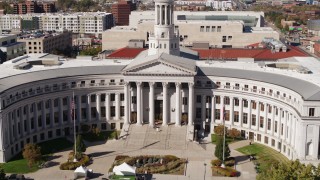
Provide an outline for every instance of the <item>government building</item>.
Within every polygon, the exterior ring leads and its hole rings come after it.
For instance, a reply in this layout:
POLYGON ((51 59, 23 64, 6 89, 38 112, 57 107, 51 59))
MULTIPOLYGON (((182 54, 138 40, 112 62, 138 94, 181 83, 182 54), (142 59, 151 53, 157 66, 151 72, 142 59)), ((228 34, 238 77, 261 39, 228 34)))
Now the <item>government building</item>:
MULTIPOLYGON (((179 46, 179 30, 175 28, 173 21, 173 0, 155 0, 155 19, 154 30, 149 37, 149 48, 138 53, 130 59, 132 52, 123 54, 127 59, 114 58, 110 59, 98 59, 78 56, 77 59, 65 59, 58 56, 47 54, 29 54, 6 62, 0 66, 0 161, 5 162, 21 151, 26 143, 37 143, 73 134, 73 121, 70 115, 72 98, 74 92, 75 102, 76 130, 80 131, 81 125, 85 124, 99 128, 103 131, 115 129, 125 131, 131 126, 148 126, 155 127, 168 126, 187 127, 187 138, 180 141, 193 140, 195 132, 201 138, 210 136, 216 126, 223 123, 223 117, 227 127, 239 129, 243 137, 270 147, 278 151, 290 159, 298 159, 304 162, 319 162, 320 108, 320 62, 312 57, 291 57, 279 59, 275 61, 262 61, 256 62, 249 59, 240 57, 236 60, 230 61, 199 60, 198 52, 179 46)), ((272 52, 275 54, 284 52, 272 52)))

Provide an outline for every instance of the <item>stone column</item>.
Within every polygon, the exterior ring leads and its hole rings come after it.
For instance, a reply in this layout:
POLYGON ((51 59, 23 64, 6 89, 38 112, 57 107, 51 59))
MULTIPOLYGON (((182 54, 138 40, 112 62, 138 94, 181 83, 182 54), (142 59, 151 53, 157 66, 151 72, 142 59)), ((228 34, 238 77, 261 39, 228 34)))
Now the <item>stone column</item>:
POLYGON ((252 122, 252 104, 250 103, 252 103, 251 100, 252 99, 246 99, 248 103, 248 129, 251 130, 252 122))
POLYGON ((275 108, 276 110, 275 106, 272 106, 272 112, 271 127, 271 135, 274 136, 275 121, 275 108))
POLYGON ((234 97, 230 97, 229 95, 230 107, 230 120, 231 126, 234 126, 234 104, 235 98, 234 97))
POLYGON ((176 126, 180 126, 181 124, 181 83, 179 82, 174 84, 176 85, 176 120, 175 124, 176 126))
POLYGON ((201 98, 202 98, 201 101, 202 102, 201 105, 201 113, 202 125, 202 129, 205 129, 206 117, 206 95, 202 95, 201 98))
POLYGON ((288 113, 289 112, 285 111, 284 122, 284 136, 283 137, 285 138, 282 138, 286 141, 284 142, 287 142, 287 136, 288 138, 287 131, 287 125, 288 117, 288 113))
POLYGON ((0 151, 2 151, 3 153, 4 149, 4 141, 5 143, 4 134, 4 129, 5 131, 4 124, 4 119, 2 118, 2 114, 0 114, 0 151))
POLYGON ((260 129, 260 102, 259 101, 256 103, 257 107, 256 105, 257 110, 257 114, 256 118, 257 124, 256 122, 257 127, 257 131, 261 130, 260 129))
POLYGON ((119 120, 120 118, 120 94, 119 93, 115 93, 115 116, 116 120, 119 120))
MULTIPOLYGON (((239 121, 240 127, 243 127, 243 98, 239 98, 239 121)), ((248 116, 247 118, 247 123, 248 121, 248 116)))
POLYGON ((165 25, 168 25, 168 12, 167 14, 168 10, 167 8, 168 8, 167 4, 166 6, 165 4, 165 25))
POLYGON ((91 96, 89 93, 87 96, 87 121, 91 121, 91 96))
POLYGON ((96 94, 96 112, 97 112, 96 116, 96 120, 99 121, 101 120, 101 97, 100 99, 101 95, 100 94, 96 94))
MULTIPOLYGON (((42 112, 42 129, 46 129, 46 116, 47 112, 46 114, 47 110, 45 104, 46 104, 46 100, 43 100, 41 105, 42 107, 41 106, 42 112)), ((20 115, 22 114, 21 112, 20 115)))
POLYGON ((268 126, 267 128, 268 122, 268 104, 266 103, 264 103, 264 131, 266 135, 267 133, 267 132, 268 126))
POLYGON ((194 111, 194 83, 189 83, 188 86, 189 84, 188 88, 189 86, 188 104, 188 125, 191 126, 193 125, 194 117, 193 113, 194 111))
POLYGON ((159 7, 157 4, 155 7, 155 24, 158 25, 159 23, 159 7))
POLYGON ((279 117, 278 120, 278 139, 280 140, 281 134, 281 130, 282 122, 281 124, 282 120, 281 122, 282 116, 282 109, 279 109, 278 112, 279 117))
POLYGON ((106 99, 105 103, 106 111, 106 120, 109 121, 110 121, 111 117, 110 108, 110 94, 108 93, 106 93, 106 99))
POLYGON ((168 125, 168 91, 167 93, 168 83, 166 82, 164 82, 162 83, 163 87, 163 124, 161 125, 165 126, 168 125))
POLYGON ((153 127, 154 125, 154 120, 155 118, 154 115, 155 117, 154 112, 154 84, 156 83, 152 82, 149 82, 150 89, 149 96, 149 126, 153 127))
POLYGON ((129 93, 129 82, 125 82, 124 87, 124 99, 125 97, 124 102, 125 113, 124 116, 125 114, 124 124, 129 124, 130 109, 129 96, 130 98, 129 93))
POLYGON ((79 95, 75 96, 77 97, 76 100, 77 98, 76 105, 77 117, 77 121, 80 122, 81 120, 81 96, 79 95))
POLYGON ((142 125, 143 116, 142 113, 142 104, 141 100, 142 102, 141 91, 141 87, 142 83, 140 82, 136 82, 137 90, 137 125, 142 125))
POLYGON ((50 127, 52 128, 54 125, 54 99, 50 99, 50 127))
MULTIPOLYGON (((27 134, 30 134, 31 130, 30 115, 30 105, 29 104, 25 105, 27 106, 27 118, 26 116, 27 122, 27 134)), ((53 121, 52 123, 54 123, 53 121)))
MULTIPOLYGON (((59 102, 58 106, 59 112, 59 125, 62 125, 63 123, 63 99, 61 98, 59 98, 59 102)), ((36 124, 37 120, 37 117, 36 118, 35 116, 37 116, 37 105, 35 103, 34 111, 36 112, 35 114, 34 118, 35 122, 35 127, 38 127, 36 126, 37 122, 36 124)))
POLYGON ((163 25, 163 21, 161 20, 163 20, 162 15, 163 17, 163 5, 160 5, 159 10, 160 8, 160 16, 159 21, 160 19, 160 25, 163 25))
POLYGON ((220 121, 223 125, 224 121, 223 123, 224 119, 224 109, 225 111, 224 104, 224 98, 226 97, 221 95, 220 98, 220 121))

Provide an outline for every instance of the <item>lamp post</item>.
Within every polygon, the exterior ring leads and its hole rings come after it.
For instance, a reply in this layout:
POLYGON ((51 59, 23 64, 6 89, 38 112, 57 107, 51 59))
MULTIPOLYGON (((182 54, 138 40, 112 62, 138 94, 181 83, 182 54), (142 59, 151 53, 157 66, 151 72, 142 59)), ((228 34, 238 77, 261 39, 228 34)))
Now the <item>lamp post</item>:
POLYGON ((206 174, 206 165, 208 164, 204 163, 204 180, 205 180, 206 174))

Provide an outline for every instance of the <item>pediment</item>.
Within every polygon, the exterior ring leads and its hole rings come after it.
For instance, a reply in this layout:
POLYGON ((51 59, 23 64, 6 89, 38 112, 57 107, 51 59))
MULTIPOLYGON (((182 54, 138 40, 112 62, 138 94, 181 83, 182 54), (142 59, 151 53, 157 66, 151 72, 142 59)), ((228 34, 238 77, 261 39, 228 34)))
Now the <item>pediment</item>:
POLYGON ((183 68, 170 65, 163 62, 157 62, 159 61, 152 63, 148 64, 125 71, 124 73, 127 74, 148 75, 193 75, 193 73, 188 70, 183 68))

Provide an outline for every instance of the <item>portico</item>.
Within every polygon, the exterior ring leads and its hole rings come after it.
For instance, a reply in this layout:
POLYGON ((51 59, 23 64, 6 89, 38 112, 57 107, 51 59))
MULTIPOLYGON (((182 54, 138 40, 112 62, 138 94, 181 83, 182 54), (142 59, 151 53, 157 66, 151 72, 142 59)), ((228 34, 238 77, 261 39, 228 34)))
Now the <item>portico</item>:
POLYGON ((191 127, 194 116, 193 118, 194 81, 194 77, 196 73, 195 61, 166 54, 162 54, 158 57, 153 55, 153 58, 147 57, 149 59, 136 59, 123 70, 125 85, 126 113, 131 115, 127 116, 126 115, 125 124, 134 123, 131 118, 136 118, 136 125, 148 124, 153 127, 157 120, 157 125, 159 125, 159 121, 164 127, 171 123, 177 126, 182 126, 182 114, 187 114, 187 119, 184 118, 183 124, 186 125, 186 121, 191 127), (135 61, 141 62, 136 64, 135 61), (179 64, 183 61, 183 65, 179 64))

